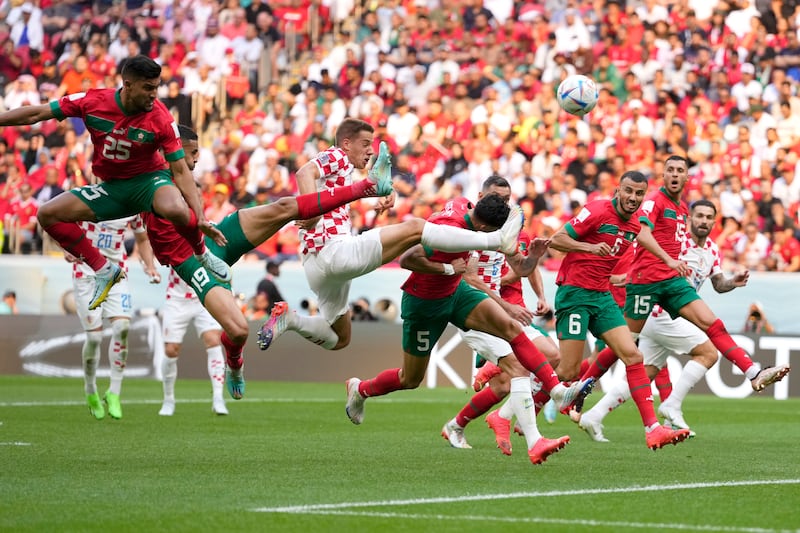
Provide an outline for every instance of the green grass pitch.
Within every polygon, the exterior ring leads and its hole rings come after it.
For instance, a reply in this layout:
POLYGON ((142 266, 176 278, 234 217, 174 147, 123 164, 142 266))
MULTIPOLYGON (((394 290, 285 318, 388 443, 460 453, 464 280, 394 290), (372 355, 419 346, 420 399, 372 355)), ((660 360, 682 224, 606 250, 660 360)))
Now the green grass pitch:
MULTIPOLYGON (((170 418, 159 417, 160 382, 128 379, 123 385, 124 419, 94 421, 83 404, 82 380, 0 376, 0 531, 239 531, 463 532, 468 531, 708 531, 741 532, 798 531, 800 520, 800 400, 776 401, 766 397, 726 400, 705 396, 689 396, 684 413, 699 435, 683 444, 654 452, 647 449, 634 405, 625 405, 607 418, 605 434, 613 443, 594 443, 563 415, 552 425, 538 420, 545 436, 571 435, 572 443, 539 467, 529 464, 523 438, 513 436, 514 456, 502 457, 483 419, 474 421, 465 433, 474 450, 453 450, 440 435, 441 426, 468 400, 467 392, 449 389, 407 391, 367 401, 364 425, 353 427, 344 414, 344 384, 248 382, 246 399, 228 402, 231 415, 218 418, 211 413, 208 382, 178 380, 176 414, 170 418)), ((101 393, 108 380, 100 380, 101 393)))

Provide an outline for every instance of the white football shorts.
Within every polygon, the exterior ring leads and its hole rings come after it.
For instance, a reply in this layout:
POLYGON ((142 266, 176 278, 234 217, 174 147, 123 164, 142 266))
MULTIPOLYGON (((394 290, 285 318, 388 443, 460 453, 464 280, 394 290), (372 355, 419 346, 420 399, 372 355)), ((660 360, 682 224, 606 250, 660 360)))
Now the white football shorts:
POLYGON ((303 265, 309 285, 317 297, 320 314, 331 324, 348 311, 351 280, 375 270, 382 264, 382 246, 380 238, 380 228, 375 228, 356 237, 337 238, 327 242, 321 251, 314 253, 303 255, 303 265))
POLYGON ((639 338, 639 348, 643 355, 645 365, 651 365, 661 369, 666 365, 668 356, 677 356, 690 353, 692 349, 708 341, 708 337, 696 326, 681 316, 673 320, 664 312, 656 317, 651 316, 647 320, 639 338))
POLYGON ((207 331, 223 329, 203 306, 198 299, 188 299, 168 298, 162 310, 162 332, 164 342, 169 343, 181 344, 188 328, 189 324, 193 322, 198 338, 207 331))
MULTIPOLYGON (((483 332, 472 329, 466 332, 459 330, 459 333, 465 343, 475 352, 497 366, 499 359, 514 353, 509 343, 503 339, 483 332)), ((532 341, 544 336, 539 330, 531 326, 527 326, 522 329, 527 337, 532 341)))
POLYGON ((77 314, 84 330, 89 331, 102 327, 104 319, 119 317, 130 318, 132 308, 131 297, 127 277, 112 286, 106 299, 97 309, 90 311, 88 307, 94 291, 94 280, 92 276, 77 278, 73 278, 73 284, 77 314))

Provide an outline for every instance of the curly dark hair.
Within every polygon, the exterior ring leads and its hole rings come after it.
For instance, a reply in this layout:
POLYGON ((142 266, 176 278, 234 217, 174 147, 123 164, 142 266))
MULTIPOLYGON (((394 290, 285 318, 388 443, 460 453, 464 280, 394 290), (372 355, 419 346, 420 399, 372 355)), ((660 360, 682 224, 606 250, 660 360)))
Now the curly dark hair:
POLYGON ((496 194, 489 194, 480 199, 475 206, 473 211, 475 218, 477 218, 482 222, 490 226, 498 228, 504 224, 510 213, 510 207, 503 198, 496 194))

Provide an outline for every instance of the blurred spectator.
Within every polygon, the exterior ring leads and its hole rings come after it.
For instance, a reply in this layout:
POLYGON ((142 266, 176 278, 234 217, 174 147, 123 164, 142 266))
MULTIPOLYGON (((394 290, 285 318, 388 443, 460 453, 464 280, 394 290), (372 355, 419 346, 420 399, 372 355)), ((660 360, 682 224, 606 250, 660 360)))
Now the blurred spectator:
POLYGON ((11 9, 5 23, 11 26, 10 37, 15 46, 19 49, 31 49, 40 51, 44 49, 44 32, 42 24, 42 11, 31 2, 24 2, 18 7, 11 9))
POLYGON ((245 313, 246 318, 251 321, 262 321, 267 318, 271 309, 270 301, 268 295, 264 292, 258 292, 250 301, 245 313))
POLYGON ((89 68, 89 63, 88 58, 84 55, 80 55, 74 59, 72 67, 65 72, 62 78, 62 83, 55 96, 60 97, 64 95, 79 93, 97 87, 99 81, 97 77, 89 68))
POLYGON ((796 272, 800 271, 800 242, 795 238, 790 230, 773 232, 773 244, 767 264, 769 270, 783 272, 796 272))
POLYGON ((15 291, 11 290, 6 290, 3 295, 2 300, 0 303, 0 315, 18 314, 19 312, 17 306, 16 299, 16 295, 15 291))
POLYGON ((218 183, 214 186, 213 193, 210 204, 205 208, 205 215, 208 220, 215 223, 219 223, 224 217, 235 211, 235 207, 229 202, 229 195, 230 191, 228 186, 222 183, 218 183))
POLYGON ((767 319, 765 315, 763 306, 761 303, 756 301, 751 304, 749 308, 747 317, 742 331, 747 333, 766 334, 771 334, 775 332, 775 329, 767 319))
POLYGON ((37 219, 38 203, 33 197, 33 192, 29 183, 22 183, 19 188, 19 196, 11 200, 4 224, 7 234, 7 240, 11 239, 14 243, 14 247, 27 254, 39 248, 38 244, 40 240, 37 234, 37 219))
POLYGON ((744 233, 736 242, 734 246, 734 251, 736 255, 736 262, 753 271, 761 271, 766 269, 765 262, 769 254, 770 248, 770 244, 769 240, 764 234, 759 231, 758 225, 754 222, 748 222, 744 229, 744 233))
POLYGON ((283 301, 284 299, 279 290, 276 283, 276 278, 280 277, 280 271, 281 261, 276 259, 269 259, 266 264, 266 272, 265 276, 258 284, 256 292, 266 294, 268 301, 268 309, 271 309, 274 304, 279 301, 283 301))

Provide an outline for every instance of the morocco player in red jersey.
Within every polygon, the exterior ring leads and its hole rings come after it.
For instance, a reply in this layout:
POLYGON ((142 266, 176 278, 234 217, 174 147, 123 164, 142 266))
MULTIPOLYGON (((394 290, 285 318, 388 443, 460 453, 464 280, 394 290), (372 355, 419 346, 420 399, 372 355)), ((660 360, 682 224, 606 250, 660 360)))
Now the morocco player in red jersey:
MULTIPOLYGON (((568 437, 552 440, 541 437, 536 429, 534 411, 531 399, 530 372, 535 373, 556 400, 563 404, 572 401, 585 386, 581 381, 568 388, 559 382, 551 366, 523 331, 523 326, 484 292, 470 286, 461 278, 469 252, 451 253, 425 249, 422 245, 417 245, 401 256, 401 266, 413 271, 402 287, 401 316, 403 320, 403 367, 384 370, 372 379, 362 381, 357 378, 348 379, 346 413, 355 425, 363 422, 365 400, 369 397, 380 396, 399 390, 417 388, 425 375, 431 352, 449 322, 463 330, 476 330, 501 338, 509 343, 514 353, 494 360, 511 378, 510 402, 514 413, 522 426, 532 431, 528 448, 529 458, 535 465, 543 462, 546 457, 562 448, 568 441, 568 437)), ((504 224, 509 212, 505 199, 493 193, 480 199, 474 207, 464 197, 447 202, 443 211, 433 215, 428 222, 480 231, 492 231, 504 224)), ((489 357, 506 354, 484 354, 489 357)))
POLYGON ((639 225, 634 216, 643 201, 647 188, 647 179, 641 172, 627 171, 621 178, 619 187, 613 199, 590 202, 575 217, 556 232, 551 241, 551 247, 567 253, 558 272, 555 302, 557 331, 561 356, 558 372, 560 379, 575 379, 578 375, 588 332, 601 339, 617 353, 626 366, 626 377, 646 430, 646 444, 653 450, 671 443, 676 444, 688 437, 689 430, 673 430, 659 424, 654 410, 649 381, 643 363, 643 357, 626 325, 625 320, 610 291, 610 277, 620 259, 635 239, 639 225))
POLYGON ((625 316, 629 328, 635 337, 641 332, 656 303, 674 318, 681 316, 701 329, 709 338, 720 353, 738 367, 750 381, 754 391, 760 391, 784 377, 790 370, 789 365, 763 368, 752 360, 746 352, 734 342, 722 322, 701 298, 687 277, 690 273, 689 266, 679 258, 685 238, 688 209, 681 196, 688 178, 688 164, 685 158, 671 155, 664 164, 664 186, 649 196, 642 205, 641 226, 637 238, 638 244, 627 289, 625 316))
POLYGON ((152 211, 173 222, 182 236, 190 242, 194 252, 212 273, 224 280, 230 280, 230 271, 226 265, 206 252, 201 231, 224 244, 224 236, 205 219, 193 178, 184 160, 176 125, 168 109, 155 97, 160 81, 161 66, 142 55, 127 59, 122 70, 123 87, 119 89, 101 89, 69 95, 44 105, 26 106, 0 114, 0 126, 28 125, 54 118, 81 117, 90 133, 94 148, 92 164, 93 173, 103 181, 61 194, 42 205, 38 213, 39 223, 61 246, 95 271, 95 288, 89 304, 89 310, 97 308, 107 296, 111 287, 125 275, 123 270, 103 256, 84 234, 76 222, 110 220, 152 211))

